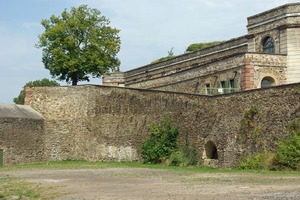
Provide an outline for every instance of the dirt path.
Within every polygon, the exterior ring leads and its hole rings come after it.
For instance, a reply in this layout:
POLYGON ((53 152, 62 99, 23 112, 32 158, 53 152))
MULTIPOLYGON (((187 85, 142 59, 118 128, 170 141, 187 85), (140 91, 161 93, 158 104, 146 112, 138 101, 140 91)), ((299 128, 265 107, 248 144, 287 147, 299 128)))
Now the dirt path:
POLYGON ((190 200, 203 199, 207 200, 220 199, 225 200, 240 199, 275 199, 282 200, 287 199, 300 200, 300 176, 269 175, 255 174, 220 173, 216 174, 210 173, 200 173, 138 168, 108 168, 106 169, 85 169, 75 170, 71 169, 61 170, 43 170, 39 169, 10 171, 0 172, 0 175, 8 175, 19 178, 26 181, 38 183, 42 186, 51 187, 53 191, 58 192, 59 196, 57 199, 65 200, 72 199, 83 199, 120 200, 135 200, 150 199, 190 200))

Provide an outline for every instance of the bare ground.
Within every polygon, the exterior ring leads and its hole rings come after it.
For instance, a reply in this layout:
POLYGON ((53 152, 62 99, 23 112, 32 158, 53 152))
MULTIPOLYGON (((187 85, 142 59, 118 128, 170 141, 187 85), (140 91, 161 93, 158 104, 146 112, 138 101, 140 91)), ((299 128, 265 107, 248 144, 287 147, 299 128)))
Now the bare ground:
POLYGON ((4 171, 0 172, 1 176, 10 176, 19 178, 22 180, 35 183, 43 187, 51 188, 50 192, 54 192, 60 200, 77 199, 126 200, 150 200, 154 199, 191 200, 201 199, 210 200, 217 199, 228 200, 236 199, 240 200, 247 199, 268 199, 283 200, 285 199, 300 200, 300 175, 267 174, 243 173, 201 173, 177 171, 157 169, 131 168, 107 168, 105 169, 47 169, 43 170, 39 169, 28 169, 12 171, 4 171))

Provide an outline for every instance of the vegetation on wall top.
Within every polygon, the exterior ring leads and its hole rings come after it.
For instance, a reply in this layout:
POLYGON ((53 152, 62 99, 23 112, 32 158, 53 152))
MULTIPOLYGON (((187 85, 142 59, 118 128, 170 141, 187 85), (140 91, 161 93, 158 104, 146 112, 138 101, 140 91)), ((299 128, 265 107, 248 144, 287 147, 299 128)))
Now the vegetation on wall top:
POLYGON ((151 64, 154 64, 162 61, 167 60, 171 58, 175 57, 173 50, 173 46, 169 52, 168 50, 168 55, 164 57, 162 57, 151 62, 151 64))
POLYGON ((222 43, 224 41, 215 41, 211 42, 197 43, 190 44, 187 48, 186 51, 188 52, 192 52, 194 51, 203 49, 209 47, 222 43))

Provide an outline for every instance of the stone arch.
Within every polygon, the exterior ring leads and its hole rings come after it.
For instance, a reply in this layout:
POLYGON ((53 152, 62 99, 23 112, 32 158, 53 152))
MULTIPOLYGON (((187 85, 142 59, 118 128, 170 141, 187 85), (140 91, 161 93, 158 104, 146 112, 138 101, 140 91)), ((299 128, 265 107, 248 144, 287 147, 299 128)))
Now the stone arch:
POLYGON ((262 78, 261 83, 261 88, 266 88, 271 87, 275 85, 275 79, 273 77, 269 76, 266 76, 262 78))
POLYGON ((206 156, 208 159, 218 159, 218 151, 216 146, 212 141, 208 141, 205 146, 205 150, 206 156))

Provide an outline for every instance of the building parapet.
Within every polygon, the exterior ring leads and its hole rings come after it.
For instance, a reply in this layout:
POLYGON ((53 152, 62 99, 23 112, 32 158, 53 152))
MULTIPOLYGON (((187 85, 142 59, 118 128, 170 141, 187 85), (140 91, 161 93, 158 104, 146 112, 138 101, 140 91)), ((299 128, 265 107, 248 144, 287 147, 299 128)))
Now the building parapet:
POLYGON ((125 72, 125 78, 130 78, 130 77, 138 75, 142 73, 149 72, 160 69, 165 68, 182 63, 204 57, 210 56, 214 54, 217 54, 222 52, 231 50, 236 48, 245 47, 242 51, 246 52, 247 50, 247 40, 246 36, 242 36, 242 37, 232 39, 219 44, 214 46, 203 49, 193 52, 188 52, 184 54, 175 57, 158 63, 146 65, 139 68, 138 68, 131 70, 125 72))
POLYGON ((103 85, 111 86, 115 86, 124 87, 124 83, 125 81, 124 76, 124 72, 115 72, 113 73, 112 73, 108 75, 104 75, 103 78, 103 85))
POLYGON ((298 21, 296 20, 287 20, 287 18, 295 18, 295 17, 299 18, 300 16, 300 3, 289 3, 291 4, 286 4, 264 12, 251 16, 247 18, 248 22, 247 29, 248 27, 249 33, 249 34, 253 34, 254 29, 258 28, 258 27, 267 25, 272 23, 277 25, 277 27, 285 26, 289 24, 292 25, 298 21))

